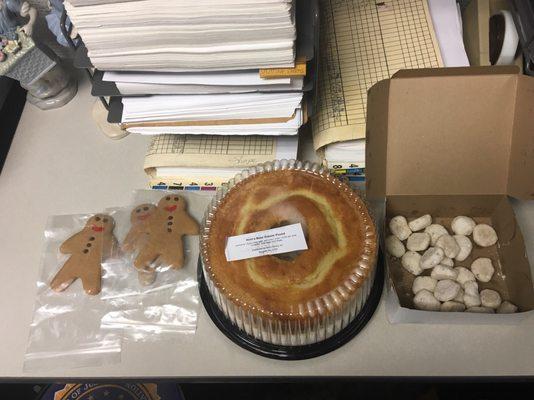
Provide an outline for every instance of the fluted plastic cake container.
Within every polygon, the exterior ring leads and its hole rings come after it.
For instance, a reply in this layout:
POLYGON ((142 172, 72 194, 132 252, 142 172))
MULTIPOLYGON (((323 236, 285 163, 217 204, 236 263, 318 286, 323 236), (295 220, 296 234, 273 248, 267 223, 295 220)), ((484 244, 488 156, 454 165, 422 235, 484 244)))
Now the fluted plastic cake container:
MULTIPOLYGON (((345 329, 358 315, 366 303, 375 281, 376 265, 378 249, 376 228, 364 202, 350 187, 329 173, 327 169, 312 163, 290 160, 282 160, 262 164, 243 171, 218 190, 207 210, 202 224, 200 246, 203 276, 212 299, 228 321, 237 329, 258 340, 269 344, 285 346, 303 346, 321 342, 334 336, 345 329), (278 315, 267 310, 252 309, 221 284, 214 275, 209 253, 212 224, 221 204, 228 194, 248 180, 263 174, 287 170, 300 172, 320 178, 337 190, 343 193, 349 201, 354 202, 354 208, 363 222, 362 227, 363 241, 361 255, 356 259, 352 260, 350 273, 333 289, 315 298, 311 298, 294 309, 294 315, 278 315)), ((235 264, 227 268, 236 268, 235 264)))

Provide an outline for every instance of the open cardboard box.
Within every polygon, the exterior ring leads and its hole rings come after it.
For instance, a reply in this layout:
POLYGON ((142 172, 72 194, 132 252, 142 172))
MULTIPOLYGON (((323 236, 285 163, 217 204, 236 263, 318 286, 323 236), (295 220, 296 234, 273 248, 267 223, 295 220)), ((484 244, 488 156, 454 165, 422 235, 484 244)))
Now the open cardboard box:
POLYGON ((388 255, 388 291, 386 301, 387 314, 390 322, 429 323, 515 323, 534 314, 534 290, 524 242, 508 196, 520 199, 534 199, 534 79, 520 74, 518 67, 474 67, 398 71, 391 79, 380 81, 371 88, 368 95, 366 156, 367 196, 371 199, 386 199, 385 224, 395 215, 404 215, 410 220, 427 213, 431 214, 435 222, 444 224, 450 233, 450 221, 457 215, 471 216, 478 222, 491 223, 500 238, 495 246, 482 248, 474 244, 472 255, 459 265, 468 267, 474 258, 483 256, 491 258, 496 270, 492 281, 486 284, 479 283, 479 289, 490 288, 498 290, 503 298, 519 306, 518 314, 488 314, 428 312, 413 309, 411 287, 414 277, 401 266, 400 261, 388 255))

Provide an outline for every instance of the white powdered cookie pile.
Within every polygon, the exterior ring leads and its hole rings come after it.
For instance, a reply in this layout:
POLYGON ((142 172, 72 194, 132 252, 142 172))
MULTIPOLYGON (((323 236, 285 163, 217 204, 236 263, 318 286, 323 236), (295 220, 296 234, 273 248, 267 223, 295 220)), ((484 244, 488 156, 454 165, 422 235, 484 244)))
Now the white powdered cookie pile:
POLYGON ((402 265, 407 271, 416 276, 412 287, 415 308, 428 311, 489 313, 517 313, 517 306, 503 299, 497 291, 489 289, 479 290, 478 282, 491 282, 495 269, 490 258, 477 258, 471 264, 470 268, 455 266, 456 262, 462 262, 468 258, 474 246, 469 235, 477 246, 488 247, 497 243, 498 239, 496 232, 490 225, 476 223, 472 218, 465 216, 458 216, 451 221, 452 234, 443 226, 432 222, 432 216, 428 214, 409 221, 403 216, 396 216, 389 221, 391 235, 386 238, 386 250, 393 257, 400 259, 402 265), (420 276, 428 269, 430 276, 420 276))

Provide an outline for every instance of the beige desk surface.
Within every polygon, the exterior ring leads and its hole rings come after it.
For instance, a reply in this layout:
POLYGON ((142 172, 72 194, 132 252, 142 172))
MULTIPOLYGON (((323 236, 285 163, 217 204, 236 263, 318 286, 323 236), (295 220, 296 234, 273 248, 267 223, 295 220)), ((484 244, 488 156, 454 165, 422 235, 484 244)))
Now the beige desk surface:
MULTIPOLYGON (((98 132, 91 118, 91 109, 94 99, 90 97, 88 86, 85 81, 75 100, 59 110, 43 112, 30 105, 26 105, 6 163, 0 177, 0 219, 3 233, 0 245, 2 279, 0 283, 0 310, 2 318, 0 326, 0 378, 42 377, 57 378, 82 377, 174 377, 178 378, 211 377, 370 376, 388 375, 405 376, 459 376, 534 375, 534 319, 517 326, 466 326, 392 325, 388 323, 382 303, 366 328, 348 344, 330 354, 309 361, 285 362, 262 358, 237 347, 217 330, 205 312, 201 310, 196 334, 176 340, 149 343, 124 343, 121 364, 94 368, 53 370, 37 375, 27 375, 22 372, 22 362, 34 305, 35 286, 43 242, 43 230, 48 215, 99 211, 107 207, 128 204, 132 189, 145 188, 146 182, 142 166, 148 138, 132 135, 120 141, 111 141, 98 132)), ((526 240, 530 258, 534 261, 534 202, 518 204, 516 209, 526 240)))

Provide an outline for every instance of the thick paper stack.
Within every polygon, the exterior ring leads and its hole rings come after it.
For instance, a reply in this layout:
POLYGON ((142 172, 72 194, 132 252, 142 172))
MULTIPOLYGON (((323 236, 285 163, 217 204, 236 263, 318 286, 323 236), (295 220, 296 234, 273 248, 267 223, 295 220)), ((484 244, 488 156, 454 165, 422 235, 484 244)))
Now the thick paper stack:
POLYGON ((296 0, 83 0, 66 0, 66 8, 86 47, 91 64, 98 69, 100 90, 112 90, 101 95, 115 96, 113 104, 119 104, 117 115, 111 110, 108 119, 121 124, 122 128, 133 134, 155 135, 145 161, 145 167, 153 187, 194 188, 213 188, 228 180, 243 168, 278 158, 297 158, 298 129, 307 119, 307 109, 303 104, 306 74, 306 55, 296 60, 297 21, 301 18, 296 12, 296 0))
POLYGON ((148 70, 152 71, 235 70, 293 66, 295 57, 294 50, 295 33, 293 0, 188 0, 170 1, 166 0, 98 1, 69 1, 65 2, 66 10, 81 36, 88 50, 88 55, 96 68, 103 70, 148 70))
POLYGON ((150 73, 128 72, 104 72, 103 81, 114 82, 119 92, 124 95, 171 94, 214 94, 285 91, 301 91, 303 87, 303 77, 268 79, 261 79, 257 70, 244 70, 246 71, 186 73, 150 73))
POLYGON ((213 95, 183 95, 140 97, 123 98, 124 108, 122 118, 123 125, 129 132, 145 134, 159 134, 164 133, 187 134, 256 135, 296 135, 303 121, 301 108, 302 93, 256 93, 213 95))

